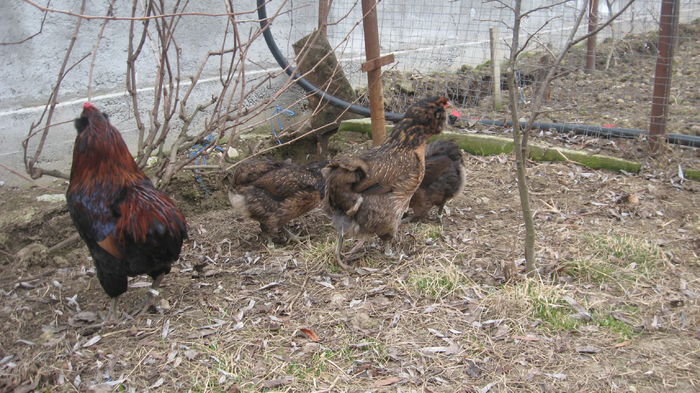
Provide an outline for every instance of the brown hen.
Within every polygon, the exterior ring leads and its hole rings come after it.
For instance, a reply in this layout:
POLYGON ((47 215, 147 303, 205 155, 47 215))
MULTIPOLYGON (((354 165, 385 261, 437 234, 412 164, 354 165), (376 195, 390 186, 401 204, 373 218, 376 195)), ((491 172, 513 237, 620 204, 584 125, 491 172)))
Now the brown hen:
POLYGON ((324 193, 324 181, 320 171, 327 162, 321 162, 304 165, 295 164, 288 161, 277 161, 265 158, 255 158, 243 162, 236 167, 233 173, 227 174, 224 178, 224 183, 227 187, 229 200, 232 206, 237 213, 258 221, 264 237, 279 244, 291 239, 299 241, 299 237, 290 231, 284 226, 290 221, 310 211, 319 205, 324 193), (286 236, 282 234, 282 230, 286 231, 286 236))
POLYGON ((438 206, 438 216, 441 216, 446 203, 460 193, 464 188, 466 177, 466 164, 463 151, 452 140, 441 140, 430 143, 426 146, 425 161, 425 175, 420 186, 411 199, 409 206, 413 211, 412 221, 426 218, 432 206, 438 206))
POLYGON ((430 97, 412 105, 384 143, 357 156, 333 159, 322 172, 326 182, 326 194, 324 207, 329 214, 339 235, 336 250, 336 259, 340 265, 346 267, 341 258, 341 249, 345 236, 358 236, 359 241, 348 254, 353 253, 362 246, 365 237, 375 234, 386 243, 394 237, 403 214, 407 210, 411 197, 422 182, 425 170, 425 143, 429 137, 440 133, 446 120, 446 108, 449 104, 445 97, 430 97))

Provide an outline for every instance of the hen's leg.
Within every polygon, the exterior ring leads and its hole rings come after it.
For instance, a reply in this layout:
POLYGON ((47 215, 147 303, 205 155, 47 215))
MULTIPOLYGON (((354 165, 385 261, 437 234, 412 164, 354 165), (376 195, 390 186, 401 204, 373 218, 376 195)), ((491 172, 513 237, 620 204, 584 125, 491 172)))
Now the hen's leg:
POLYGON ((344 240, 344 235, 342 231, 339 234, 335 252, 336 260, 341 267, 345 270, 351 271, 352 267, 343 261, 343 256, 351 256, 347 259, 347 263, 354 260, 358 258, 351 255, 354 253, 361 247, 364 242, 364 240, 359 241, 348 253, 341 253, 342 248, 344 240))
POLYGON ((290 229, 285 226, 283 229, 285 232, 289 240, 291 240, 297 243, 301 243, 306 240, 310 240, 310 236, 300 236, 297 234, 293 233, 290 229))
POLYGON ((391 245, 392 242, 394 237, 393 234, 385 234, 380 236, 379 236, 382 241, 384 245, 384 255, 393 258, 396 256, 395 252, 392 250, 391 245))
MULTIPOLYGON (((364 238, 360 239, 356 242, 356 244, 351 248, 352 249, 345 254, 347 256, 351 256, 356 253, 364 246, 365 240, 364 238)), ((354 258, 352 259, 356 259, 358 258, 354 258)))
POLYGON ((259 222, 261 233, 260 238, 263 242, 267 248, 275 248, 275 240, 273 234, 274 233, 271 229, 271 227, 267 225, 264 221, 259 222))

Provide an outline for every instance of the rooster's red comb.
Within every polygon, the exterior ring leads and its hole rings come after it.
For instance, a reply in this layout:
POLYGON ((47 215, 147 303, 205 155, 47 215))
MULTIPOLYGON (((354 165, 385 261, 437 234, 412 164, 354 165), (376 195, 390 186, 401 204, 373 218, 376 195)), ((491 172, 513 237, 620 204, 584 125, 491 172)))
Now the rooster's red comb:
POLYGON ((95 108, 93 104, 89 102, 85 102, 83 105, 83 109, 86 110, 91 109, 95 109, 95 108))

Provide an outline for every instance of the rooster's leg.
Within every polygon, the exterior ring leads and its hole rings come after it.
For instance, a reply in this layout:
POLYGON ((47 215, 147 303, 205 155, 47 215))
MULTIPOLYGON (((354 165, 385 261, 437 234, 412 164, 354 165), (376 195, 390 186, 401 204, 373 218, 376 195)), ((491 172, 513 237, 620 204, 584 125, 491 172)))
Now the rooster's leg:
POLYGON ((95 331, 92 329, 100 329, 104 326, 115 325, 119 322, 118 317, 119 312, 118 309, 118 298, 113 296, 110 300, 110 304, 109 309, 103 320, 100 322, 83 327, 83 332, 95 331))
POLYGON ((111 298, 109 310, 107 316, 105 317, 104 324, 108 324, 112 322, 117 321, 119 313, 118 308, 118 298, 116 297, 112 297, 114 298, 111 298))
POLYGON ((142 313, 147 311, 153 307, 154 307, 156 303, 155 300, 159 293, 158 289, 165 275, 161 274, 154 278, 150 288, 147 293, 146 296, 140 306, 136 308, 134 312, 131 316, 134 317, 142 313))

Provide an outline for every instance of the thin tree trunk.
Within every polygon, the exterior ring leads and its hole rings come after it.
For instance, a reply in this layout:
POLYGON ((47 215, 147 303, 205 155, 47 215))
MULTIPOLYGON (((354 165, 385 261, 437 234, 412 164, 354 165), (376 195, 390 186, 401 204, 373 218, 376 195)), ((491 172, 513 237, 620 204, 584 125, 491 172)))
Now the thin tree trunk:
POLYGON ((513 33, 510 57, 510 68, 508 73, 509 85, 509 100, 511 112, 511 120, 513 125, 513 131, 514 149, 516 157, 516 174, 522 213, 526 231, 524 248, 525 248, 526 271, 528 274, 536 270, 534 249, 535 247, 535 232, 534 221, 530 205, 530 199, 526 173, 527 139, 523 137, 519 119, 517 86, 515 74, 517 65, 521 16, 521 10, 522 0, 516 0, 514 8, 515 18, 513 28, 513 33))

